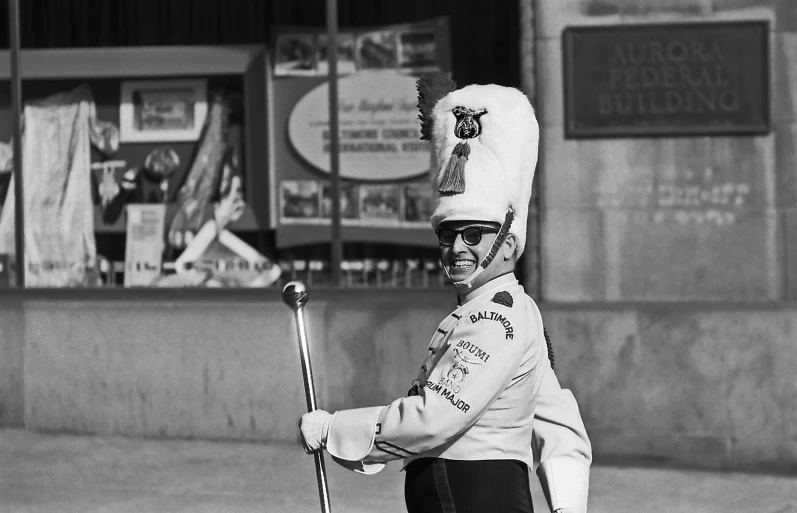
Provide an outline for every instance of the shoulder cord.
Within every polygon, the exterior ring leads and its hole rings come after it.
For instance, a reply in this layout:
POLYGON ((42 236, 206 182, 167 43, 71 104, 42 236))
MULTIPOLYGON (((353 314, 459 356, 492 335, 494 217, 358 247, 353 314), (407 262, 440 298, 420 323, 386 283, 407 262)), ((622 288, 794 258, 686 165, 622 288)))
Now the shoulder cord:
POLYGON ((551 340, 547 330, 543 326, 544 339, 545 337, 547 348, 548 356, 552 370, 554 367, 554 353, 551 340))

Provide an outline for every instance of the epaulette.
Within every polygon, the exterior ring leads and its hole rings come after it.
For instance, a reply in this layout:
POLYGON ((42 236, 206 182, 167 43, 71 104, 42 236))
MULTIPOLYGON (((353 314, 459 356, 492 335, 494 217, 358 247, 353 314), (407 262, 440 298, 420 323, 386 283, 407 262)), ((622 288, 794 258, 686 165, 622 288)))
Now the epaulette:
POLYGON ((511 308, 513 305, 513 300, 512 295, 505 291, 500 291, 493 297, 491 301, 498 304, 511 308))
POLYGON ((554 368, 554 353, 551 340, 547 331, 543 326, 543 332, 546 343, 549 361, 552 369, 554 368))

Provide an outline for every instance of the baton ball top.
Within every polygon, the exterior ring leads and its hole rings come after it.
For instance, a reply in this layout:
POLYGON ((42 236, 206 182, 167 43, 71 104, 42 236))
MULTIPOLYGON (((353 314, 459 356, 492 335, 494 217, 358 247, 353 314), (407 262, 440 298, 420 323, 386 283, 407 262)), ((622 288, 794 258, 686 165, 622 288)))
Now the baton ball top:
POLYGON ((282 293, 282 297, 285 304, 295 310, 302 308, 307 302, 309 298, 309 293, 308 289, 304 283, 300 281, 291 281, 284 286, 282 293))

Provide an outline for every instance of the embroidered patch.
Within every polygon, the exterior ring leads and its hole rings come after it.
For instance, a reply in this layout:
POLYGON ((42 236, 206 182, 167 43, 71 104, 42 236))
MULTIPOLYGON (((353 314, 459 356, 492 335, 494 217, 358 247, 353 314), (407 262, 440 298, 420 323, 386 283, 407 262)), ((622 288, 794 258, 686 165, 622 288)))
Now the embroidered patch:
MULTIPOLYGON (((469 365, 480 365, 489 358, 489 354, 482 352, 486 357, 480 361, 470 357, 466 354, 466 350, 454 348, 455 361, 451 368, 447 371, 446 376, 447 378, 461 383, 466 380, 470 373, 469 365)), ((461 340, 460 344, 471 344, 461 340)))
POLYGON ((502 291, 495 294, 491 301, 495 303, 512 308, 513 304, 513 298, 507 291, 502 291))
POLYGON ((456 357, 459 358, 466 363, 476 364, 480 364, 488 361, 490 354, 482 349, 478 346, 468 341, 460 340, 454 350, 456 357), (469 359, 465 354, 466 352, 475 357, 480 361, 469 359))
POLYGON ((488 320, 498 322, 504 327, 505 331, 506 339, 509 340, 513 339, 514 335, 514 331, 510 321, 502 315, 496 312, 490 311, 484 311, 477 314, 470 314, 469 318, 473 324, 482 320, 488 320))
POLYGON ((446 387, 439 383, 435 384, 427 381, 424 388, 436 393, 446 399, 456 408, 466 414, 470 407, 468 403, 463 400, 458 398, 453 391, 447 389, 446 387))

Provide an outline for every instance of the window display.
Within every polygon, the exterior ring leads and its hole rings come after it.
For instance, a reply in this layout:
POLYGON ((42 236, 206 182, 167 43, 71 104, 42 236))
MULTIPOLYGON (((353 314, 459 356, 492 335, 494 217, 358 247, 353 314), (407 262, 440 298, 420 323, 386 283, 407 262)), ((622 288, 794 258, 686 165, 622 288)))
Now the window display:
MULTIPOLYGON (((338 44, 342 59, 352 65, 338 70, 359 84, 374 81, 357 73, 388 73, 413 86, 398 90, 399 81, 377 79, 394 87, 381 97, 348 97, 341 107, 359 127, 345 127, 348 176, 340 184, 343 257, 339 282, 333 284, 329 243, 333 215, 330 173, 322 164, 329 156, 327 119, 291 116, 305 95, 325 81, 327 42, 322 33, 284 39, 285 44, 308 40, 314 76, 298 74, 304 85, 268 82, 268 74, 294 80, 298 77, 264 58, 264 50, 240 49, 244 57, 231 72, 220 49, 210 66, 196 56, 193 66, 205 75, 177 77, 156 62, 153 74, 105 74, 100 67, 81 66, 98 75, 54 80, 52 72, 44 78, 26 78, 22 98, 26 113, 23 136, 25 271, 27 287, 217 287, 278 288, 292 278, 304 279, 315 286, 403 288, 447 286, 441 276, 428 223, 431 202, 425 184, 430 152, 426 142, 418 140, 413 73, 440 66, 439 52, 447 53, 447 37, 438 22, 343 34, 338 44), (304 153, 298 151, 298 139, 289 137, 291 125, 311 124, 313 137, 304 153), (394 56, 377 67, 385 48, 394 56), (263 94, 263 88, 275 88, 269 96, 263 94)), ((0 156, 0 287, 14 286, 15 216, 10 144, 2 144, 0 156)), ((84 57, 69 57, 104 63, 113 62, 114 49, 86 49, 84 57)), ((186 62, 187 49, 165 47, 153 60, 186 62)), ((0 116, 7 116, 7 107, 0 106, 0 116)))
MULTIPOLYGON (((171 130, 161 131, 155 139, 132 141, 119 135, 119 101, 109 101, 110 91, 120 89, 120 81, 84 81, 70 90, 52 93, 61 83, 35 83, 26 90, 23 147, 25 262, 26 285, 31 288, 124 286, 129 287, 168 286, 270 286, 280 274, 274 262, 228 231, 247 211, 244 195, 241 113, 232 113, 229 104, 235 102, 241 88, 232 83, 217 83, 209 111, 197 133, 202 134, 197 142, 185 141, 171 130), (98 111, 112 120, 101 121, 98 111), (103 103, 95 104, 95 95, 103 103)), ((0 213, 0 286, 13 286, 15 242, 14 188, 10 170, 3 172, 3 207, 0 213)), ((121 82, 121 99, 132 82, 121 82)), ((159 87, 168 89, 169 81, 158 81, 159 87)), ((152 122, 148 122, 151 132, 159 132, 152 122)), ((10 146, 2 145, 9 157, 10 168, 10 146)))

